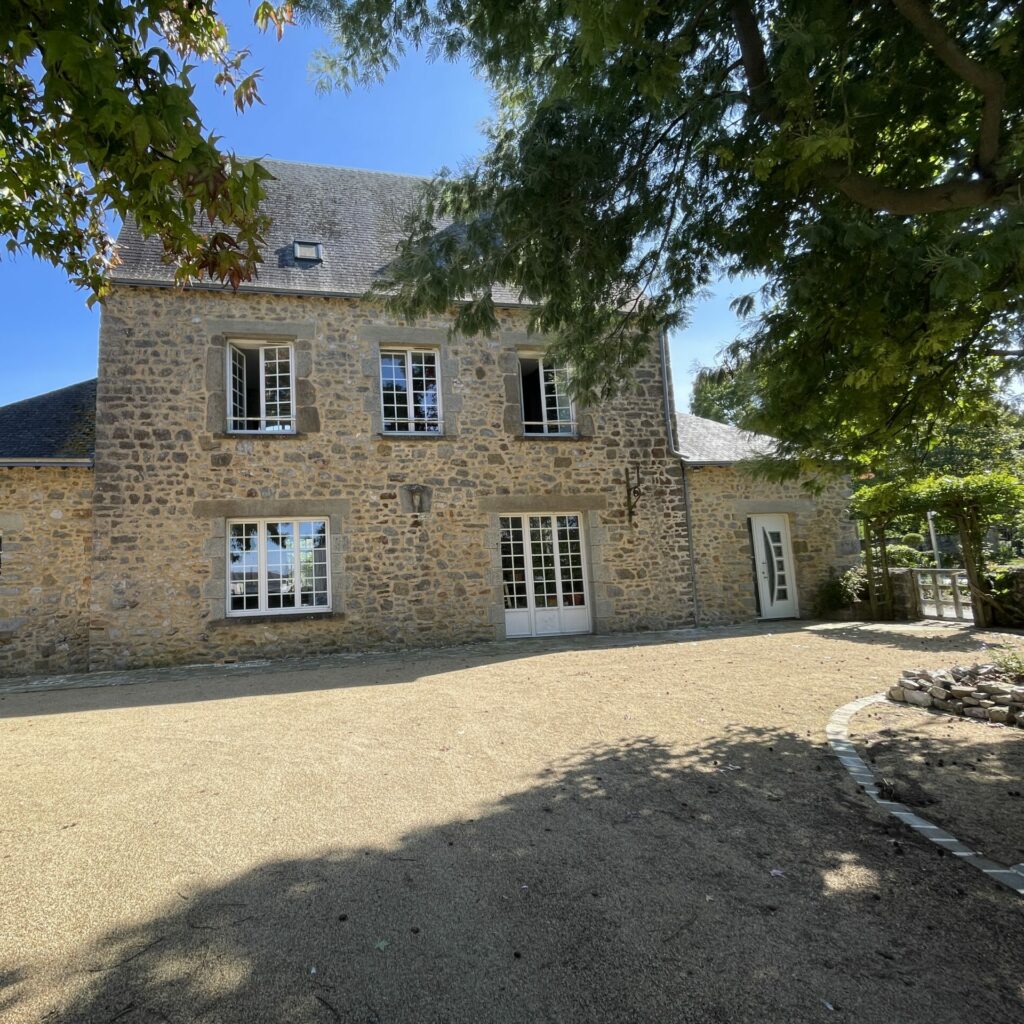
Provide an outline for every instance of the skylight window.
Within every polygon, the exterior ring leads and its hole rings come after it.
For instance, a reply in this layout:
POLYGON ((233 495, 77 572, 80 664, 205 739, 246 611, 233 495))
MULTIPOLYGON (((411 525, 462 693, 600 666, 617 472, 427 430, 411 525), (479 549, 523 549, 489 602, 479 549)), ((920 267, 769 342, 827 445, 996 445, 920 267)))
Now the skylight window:
POLYGON ((315 242, 295 240, 293 244, 294 257, 296 260, 309 261, 322 261, 322 246, 320 242, 315 242))

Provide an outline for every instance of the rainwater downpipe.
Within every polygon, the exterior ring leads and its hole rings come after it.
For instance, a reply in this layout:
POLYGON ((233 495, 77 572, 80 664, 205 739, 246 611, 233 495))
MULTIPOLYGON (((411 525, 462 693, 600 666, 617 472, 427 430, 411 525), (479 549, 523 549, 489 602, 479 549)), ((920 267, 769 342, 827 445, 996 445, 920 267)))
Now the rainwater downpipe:
POLYGON ((687 457, 677 446, 675 439, 674 411, 670 383, 670 367, 668 351, 668 332, 663 329, 660 336, 660 353, 666 434, 671 455, 679 459, 681 470, 683 492, 687 529, 687 546, 689 555, 694 627, 700 625, 700 606, 697 581, 697 568, 695 552, 690 484, 690 476, 687 471, 687 457))

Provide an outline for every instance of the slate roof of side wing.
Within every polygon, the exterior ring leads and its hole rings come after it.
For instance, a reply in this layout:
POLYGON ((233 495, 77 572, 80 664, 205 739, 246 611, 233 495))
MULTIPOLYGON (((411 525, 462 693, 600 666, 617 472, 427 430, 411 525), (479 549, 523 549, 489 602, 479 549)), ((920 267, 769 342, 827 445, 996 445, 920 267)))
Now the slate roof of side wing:
POLYGON ((76 461, 93 458, 95 447, 96 400, 96 378, 0 407, 0 461, 9 460, 29 461, 33 459, 49 462, 67 459, 76 461))
MULTIPOLYGON (((264 206, 272 221, 257 279, 243 284, 240 291, 288 294, 316 294, 357 297, 364 294, 396 255, 403 217, 415 203, 426 179, 413 176, 260 158, 260 163, 275 176, 265 184, 267 195, 264 206), (322 261, 295 260, 294 241, 318 242, 322 248, 322 261)), ((144 238, 131 218, 123 226, 116 245, 121 262, 112 272, 114 282, 139 285, 173 285, 175 268, 162 259, 162 246, 157 238, 144 238)), ((521 305, 518 293, 502 285, 494 287, 494 299, 500 305, 521 305)), ((225 289, 219 282, 196 281, 190 287, 225 289)))
POLYGON ((678 447, 685 454, 687 462, 717 464, 729 464, 772 454, 774 444, 773 438, 741 430, 734 426, 686 413, 677 413, 678 447))

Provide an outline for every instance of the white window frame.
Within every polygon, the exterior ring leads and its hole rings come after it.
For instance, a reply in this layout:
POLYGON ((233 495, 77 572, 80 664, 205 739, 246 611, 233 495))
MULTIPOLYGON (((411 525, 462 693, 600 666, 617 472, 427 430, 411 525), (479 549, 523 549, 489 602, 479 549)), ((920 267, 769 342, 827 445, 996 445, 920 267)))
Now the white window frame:
MULTIPOLYGON (((310 516, 298 517, 280 516, 260 517, 254 516, 228 519, 225 524, 225 554, 226 576, 225 609, 227 617, 277 616, 323 614, 332 611, 331 521, 329 516, 310 516), (270 608, 267 563, 266 527, 270 523, 289 523, 295 527, 295 536, 298 541, 300 523, 325 523, 326 551, 326 575, 327 605, 297 605, 292 608, 270 608), (232 609, 231 544, 231 529, 233 525, 257 524, 258 528, 257 555, 258 590, 258 607, 254 609, 232 609)), ((296 582, 300 581, 301 575, 299 561, 300 545, 296 543, 294 555, 294 569, 296 582)))
POLYGON ((578 435, 577 411, 575 402, 566 387, 564 396, 568 402, 569 419, 552 420, 548 413, 545 388, 545 371, 556 372, 564 372, 567 384, 571 381, 571 369, 566 365, 548 360, 544 352, 525 350, 517 351, 517 359, 519 378, 523 435, 527 437, 574 437, 578 435), (540 402, 542 419, 538 421, 526 421, 526 394, 522 371, 522 359, 536 360, 538 364, 538 376, 541 391, 540 402), (532 430, 528 427, 541 428, 532 430))
POLYGON ((227 412, 227 434, 274 436, 296 433, 295 347, 292 342, 281 340, 254 340, 236 338, 229 339, 226 348, 225 388, 227 412), (255 350, 259 351, 260 407, 258 416, 236 415, 235 398, 234 353, 255 350), (289 358, 289 380, 290 412, 288 416, 268 416, 266 405, 267 394, 266 379, 266 350, 280 348, 287 349, 289 358), (241 429, 234 427, 237 420, 247 423, 258 421, 257 427, 241 429), (287 422, 285 426, 268 426, 268 419, 287 422))
POLYGON ((378 354, 378 374, 381 402, 381 433, 391 436, 421 437, 444 435, 441 354, 439 349, 427 347, 420 348, 397 345, 381 345, 378 354), (385 405, 383 362, 385 356, 404 356, 407 387, 407 410, 413 414, 415 410, 414 392, 412 388, 413 374, 413 357, 427 355, 433 357, 437 387, 437 417, 423 418, 410 415, 403 417, 389 415, 385 405), (410 424, 422 423, 428 425, 425 429, 388 429, 388 420, 400 420, 410 424))

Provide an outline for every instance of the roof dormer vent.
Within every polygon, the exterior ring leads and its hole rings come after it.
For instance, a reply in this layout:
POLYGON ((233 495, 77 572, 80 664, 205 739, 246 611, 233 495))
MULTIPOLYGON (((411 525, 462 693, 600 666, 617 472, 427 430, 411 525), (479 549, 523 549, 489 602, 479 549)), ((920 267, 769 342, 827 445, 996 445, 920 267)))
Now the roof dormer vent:
POLYGON ((293 244, 293 251, 295 260, 321 262, 322 260, 322 243, 316 242, 295 240, 293 244))

